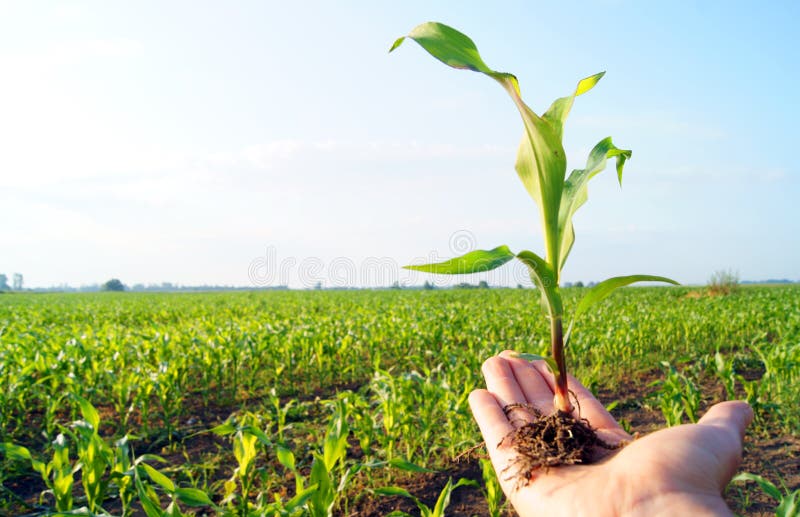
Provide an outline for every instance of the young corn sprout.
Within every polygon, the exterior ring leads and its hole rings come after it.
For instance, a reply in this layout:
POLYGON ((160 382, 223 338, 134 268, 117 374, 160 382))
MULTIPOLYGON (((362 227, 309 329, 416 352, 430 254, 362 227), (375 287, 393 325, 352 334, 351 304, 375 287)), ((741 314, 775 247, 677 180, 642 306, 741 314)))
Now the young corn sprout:
MULTIPOLYGON (((659 276, 635 275, 610 278, 589 289, 577 305, 565 333, 564 326, 565 319, 560 288, 561 273, 575 240, 572 217, 587 200, 589 180, 604 169, 608 160, 615 159, 618 179, 621 185, 623 168, 632 151, 615 147, 610 137, 602 139, 591 151, 584 169, 575 169, 567 176, 567 163, 562 141, 564 124, 576 97, 590 91, 603 76, 604 71, 580 80, 572 94, 555 100, 543 115, 538 115, 523 101, 517 79, 514 75, 493 70, 486 65, 472 40, 464 34, 442 23, 428 22, 415 27, 409 35, 396 40, 389 51, 395 50, 407 38, 414 40, 434 57, 451 67, 479 72, 497 81, 510 96, 522 118, 524 130, 518 151, 515 168, 525 188, 538 206, 544 236, 545 258, 531 251, 512 252, 508 246, 502 245, 490 250, 476 250, 444 262, 406 267, 413 270, 442 274, 466 274, 490 271, 516 258, 527 266, 531 278, 541 294, 541 304, 551 328, 551 357, 544 358, 555 376, 554 406, 562 413, 571 413, 573 409, 570 399, 564 348, 570 337, 575 320, 594 304, 604 299, 617 288, 641 281, 678 282, 659 276)), ((537 357, 530 354, 520 354, 529 359, 537 357)))

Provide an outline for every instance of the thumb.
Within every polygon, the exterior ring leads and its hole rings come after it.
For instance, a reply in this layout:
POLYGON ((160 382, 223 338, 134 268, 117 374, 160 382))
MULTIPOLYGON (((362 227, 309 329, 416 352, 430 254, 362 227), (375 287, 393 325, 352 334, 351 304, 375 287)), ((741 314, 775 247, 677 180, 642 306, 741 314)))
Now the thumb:
POLYGON ((698 421, 698 425, 705 426, 708 433, 702 444, 706 450, 716 457, 719 467, 717 479, 720 488, 725 487, 736 472, 741 462, 742 448, 742 441, 747 427, 753 419, 753 412, 749 404, 743 401, 727 401, 712 406, 702 418, 698 421))

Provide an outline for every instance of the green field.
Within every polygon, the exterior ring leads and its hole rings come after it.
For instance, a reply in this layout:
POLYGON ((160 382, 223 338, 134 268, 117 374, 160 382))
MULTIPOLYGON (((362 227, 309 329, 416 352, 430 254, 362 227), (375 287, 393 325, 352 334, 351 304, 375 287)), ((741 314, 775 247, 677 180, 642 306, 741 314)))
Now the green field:
MULTIPOLYGON (((171 512, 242 515, 324 515, 385 514, 396 508, 418 512, 411 499, 376 493, 383 486, 403 487, 432 507, 448 479, 473 478, 481 485, 456 488, 447 514, 487 514, 497 501, 486 495, 478 459, 454 463, 453 458, 481 440, 466 403, 468 392, 483 385, 479 367, 484 359, 506 348, 545 354, 550 334, 535 291, 524 289, 475 290, 309 291, 176 294, 0 294, 0 440, 5 443, 0 472, 0 515, 18 515, 90 507, 94 513, 155 515, 175 500, 171 512), (37 473, 24 451, 11 443, 25 447, 39 464, 37 473), (411 464, 437 471, 417 473, 411 464)), ((743 469, 798 489, 800 414, 800 287, 745 287, 728 296, 710 296, 689 288, 626 288, 614 294, 579 325, 567 352, 571 368, 631 430, 644 432, 696 418, 710 402, 743 397, 753 405, 757 418, 748 432, 743 469)), ((776 505, 754 485, 736 484, 729 487, 726 497, 739 514, 755 514, 776 505)), ((568 314, 581 289, 565 289, 568 314)))

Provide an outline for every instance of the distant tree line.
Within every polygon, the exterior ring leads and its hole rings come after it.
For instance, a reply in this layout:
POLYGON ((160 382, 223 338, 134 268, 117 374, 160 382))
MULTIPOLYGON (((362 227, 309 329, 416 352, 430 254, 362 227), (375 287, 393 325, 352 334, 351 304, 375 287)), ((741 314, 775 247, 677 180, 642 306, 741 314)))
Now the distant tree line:
POLYGON ((0 291, 19 291, 23 290, 23 275, 20 273, 13 273, 12 278, 12 283, 13 284, 9 285, 8 280, 8 276, 5 274, 0 274, 0 291))
MULTIPOLYGON (((23 275, 19 273, 13 273, 10 285, 8 275, 0 273, 0 292, 24 291, 29 292, 90 292, 107 291, 118 292, 122 291, 141 292, 194 292, 217 291, 274 291, 291 290, 285 285, 259 287, 255 286, 239 286, 208 284, 196 285, 182 285, 169 282, 153 283, 149 284, 137 283, 130 286, 124 284, 119 278, 113 278, 103 283, 88 284, 76 287, 65 284, 50 287, 38 288, 24 288, 23 275)), ((423 285, 408 286, 395 282, 387 289, 431 290, 444 288, 449 289, 487 289, 491 287, 486 280, 482 280, 477 284, 461 283, 446 287, 438 287, 432 282, 426 280, 423 285)), ((741 284, 789 284, 797 282, 789 279, 771 279, 759 281, 740 281, 741 284)), ((317 290, 354 290, 365 289, 362 287, 323 287, 323 283, 319 282, 312 287, 317 290)), ((585 284, 581 281, 563 283, 564 288, 582 288, 595 286, 596 282, 591 281, 585 284)), ((517 284, 516 288, 523 289, 536 287, 517 284)), ((382 290, 388 287, 378 287, 373 289, 382 290)))

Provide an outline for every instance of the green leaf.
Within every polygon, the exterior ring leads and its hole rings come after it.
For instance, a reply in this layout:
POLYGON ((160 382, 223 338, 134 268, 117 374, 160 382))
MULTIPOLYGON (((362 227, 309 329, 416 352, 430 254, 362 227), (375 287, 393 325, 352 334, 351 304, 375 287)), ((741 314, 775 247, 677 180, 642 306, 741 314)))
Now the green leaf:
POLYGON ((433 473, 438 471, 425 468, 408 461, 400 457, 396 457, 391 459, 388 463, 391 466, 405 471, 419 473, 433 473))
POLYGON ((555 317, 560 316, 563 312, 563 308, 560 293, 553 269, 549 263, 539 256, 530 251, 523 251, 516 255, 518 259, 528 266, 531 278, 542 293, 542 304, 545 311, 551 317, 555 317))
POLYGON ((279 461, 284 467, 291 471, 295 471, 296 469, 295 458, 293 452, 289 449, 279 444, 276 449, 276 454, 279 461))
POLYGON ((605 74, 605 72, 600 72, 579 81, 574 93, 570 96, 556 99, 542 117, 550 123, 560 140, 562 139, 563 131, 563 126, 574 102, 575 97, 587 92, 593 88, 605 74))
POLYGON ((400 487, 394 486, 390 486, 388 487, 382 487, 374 489, 374 493, 379 495, 390 496, 400 496, 408 498, 415 499, 416 498, 406 490, 400 487))
POLYGON ((449 478, 447 483, 440 493, 432 512, 432 517, 438 517, 442 516, 445 508, 449 505, 451 494, 454 488, 452 482, 452 478, 449 478))
MULTIPOLYGON (((566 159, 561 139, 561 127, 539 116, 525 104, 521 97, 518 81, 514 75, 495 71, 488 67, 481 57, 474 42, 466 35, 448 26, 433 21, 415 27, 408 36, 419 44, 435 58, 454 68, 471 70, 482 73, 499 82, 511 97, 521 116, 525 130, 519 149, 516 170, 526 189, 539 207, 545 238, 548 258, 553 264, 556 276, 560 270, 559 264, 558 213, 566 170, 566 159)), ((600 77, 593 76, 581 82, 573 96, 588 90, 600 77)), ((394 42, 392 50, 402 43, 402 38, 394 42)))
POLYGON ((335 500, 335 495, 331 474, 327 469, 323 458, 319 454, 314 454, 314 460, 312 464, 311 471, 309 478, 310 483, 318 485, 318 489, 314 492, 309 500, 311 514, 315 516, 330 515, 330 510, 335 500))
POLYGON ((195 507, 202 506, 212 506, 214 505, 210 498, 204 491, 194 488, 179 488, 174 492, 178 500, 186 505, 195 507))
POLYGON ((618 179, 621 186, 623 167, 627 159, 631 157, 631 151, 617 148, 612 142, 611 137, 607 137, 599 142, 592 150, 587 160, 586 168, 573 170, 564 184, 559 211, 558 224, 558 230, 561 240, 559 245, 560 255, 559 264, 563 267, 574 242, 574 230, 572 222, 573 214, 588 200, 588 183, 591 178, 604 170, 608 159, 616 158, 616 164, 618 179))
POLYGON ((633 283, 645 281, 662 282, 679 285, 679 283, 666 277, 646 275, 632 275, 626 276, 614 277, 601 282, 588 290, 588 291, 580 301, 574 313, 564 339, 565 346, 569 340, 575 321, 590 307, 606 298, 617 288, 629 285, 633 283))
POLYGON ((164 513, 160 506, 157 494, 149 486, 145 486, 138 476, 135 479, 135 484, 140 503, 145 512, 148 517, 162 517, 164 513))
POLYGON ((679 283, 671 279, 665 277, 648 275, 631 275, 627 276, 614 277, 603 281, 588 290, 579 303, 574 315, 573 320, 582 314, 590 307, 606 298, 617 288, 629 285, 633 283, 646 281, 657 282, 663 282, 675 285, 680 285, 679 283))
POLYGON ((95 433, 99 431, 100 418, 98 412, 91 403, 87 400, 81 397, 76 395, 80 408, 81 413, 85 421, 87 421, 92 427, 95 433))
POLYGON ((223 423, 216 426, 209 430, 213 433, 220 436, 224 436, 235 433, 237 429, 229 420, 223 423))
POLYGON ((300 491, 291 499, 286 503, 286 510, 291 512, 303 506, 308 500, 317 491, 318 485, 314 484, 300 491))
POLYGON ((776 509, 776 517, 798 517, 800 514, 800 504, 797 499, 800 499, 800 488, 785 497, 776 509))
POLYGON ((22 446, 7 442, 8 443, 0 444, 0 448, 9 459, 22 461, 26 460, 31 461, 32 457, 28 449, 22 446))
POLYGON ((241 428, 242 432, 248 433, 255 437, 260 442, 265 446, 270 447, 272 446, 272 442, 263 430, 258 427, 254 425, 249 425, 241 428))
MULTIPOLYGON (((419 44, 434 57, 449 66, 459 69, 466 69, 489 74, 495 73, 483 61, 473 41, 466 35, 446 25, 435 22, 428 22, 419 25, 412 30, 408 36, 419 44)), ((390 53, 401 45, 406 37, 401 37, 396 40, 390 49, 390 53)))
POLYGON ((502 245, 490 250, 474 250, 460 257, 455 258, 439 263, 404 266, 405 269, 441 274, 466 274, 484 272, 495 269, 503 265, 515 257, 514 253, 506 246, 502 245))
POLYGON ((167 460, 158 455, 146 453, 137 457, 134 463, 137 465, 145 461, 153 461, 161 463, 167 463, 167 460))
MULTIPOLYGON (((382 487, 373 490, 375 494, 387 496, 402 496, 411 499, 416 505, 420 511, 421 517, 427 517, 431 515, 431 510, 422 502, 416 497, 404 489, 396 486, 391 486, 389 487, 382 487)), ((395 515, 404 515, 401 511, 400 513, 395 513, 395 515)))
POLYGON ((143 463, 139 466, 142 467, 147 474, 150 479, 157 484, 170 493, 175 492, 175 486, 173 482, 166 476, 151 466, 146 463, 143 463))
POLYGON ((333 470, 335 466, 339 461, 344 462, 346 457, 347 445, 347 440, 350 430, 345 418, 341 413, 337 412, 330 421, 326 434, 323 446, 323 460, 326 468, 329 472, 333 470))
POLYGON ((732 482, 750 481, 758 484, 761 490, 777 501, 779 502, 783 499, 783 495, 777 486, 762 476, 750 473, 738 473, 732 480, 732 482))
POLYGON ((393 51, 402 44, 405 39, 405 36, 396 39, 392 46, 391 46, 389 50, 390 54, 393 51))
POLYGON ((478 486, 476 481, 464 478, 460 478, 454 486, 452 483, 452 478, 450 478, 447 484, 443 489, 436 503, 432 513, 431 512, 432 517, 444 517, 446 508, 449 506, 452 492, 456 489, 462 486, 478 486))
POLYGON ((536 361, 541 360, 545 362, 554 374, 558 371, 558 367, 556 363, 552 358, 529 353, 524 353, 514 352, 511 356, 516 357, 523 359, 527 361, 536 361))

